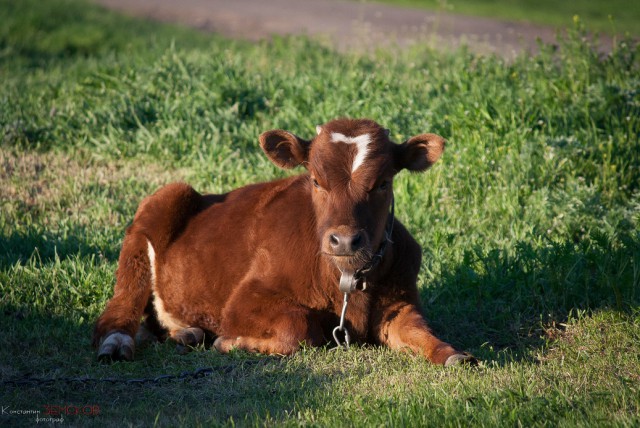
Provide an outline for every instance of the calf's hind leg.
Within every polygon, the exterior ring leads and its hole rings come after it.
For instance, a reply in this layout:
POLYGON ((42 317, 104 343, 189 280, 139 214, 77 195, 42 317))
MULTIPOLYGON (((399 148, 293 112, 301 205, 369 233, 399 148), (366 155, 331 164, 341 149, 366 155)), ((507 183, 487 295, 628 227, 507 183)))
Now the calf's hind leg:
POLYGON ((120 255, 117 273, 114 294, 96 323, 93 335, 93 345, 98 348, 98 358, 102 360, 133 360, 135 347, 133 338, 138 330, 143 313, 151 294, 152 268, 155 256, 152 247, 144 235, 135 232, 134 226, 130 227, 126 234, 120 255))

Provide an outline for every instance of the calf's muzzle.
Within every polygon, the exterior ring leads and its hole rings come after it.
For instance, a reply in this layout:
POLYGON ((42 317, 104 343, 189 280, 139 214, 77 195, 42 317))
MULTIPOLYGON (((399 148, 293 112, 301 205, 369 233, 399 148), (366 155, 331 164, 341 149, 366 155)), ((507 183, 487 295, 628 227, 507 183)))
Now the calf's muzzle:
POLYGON ((355 234, 351 233, 341 233, 337 231, 328 235, 329 245, 332 250, 332 254, 336 256, 349 256, 353 255, 362 248, 365 240, 362 232, 358 230, 355 234))

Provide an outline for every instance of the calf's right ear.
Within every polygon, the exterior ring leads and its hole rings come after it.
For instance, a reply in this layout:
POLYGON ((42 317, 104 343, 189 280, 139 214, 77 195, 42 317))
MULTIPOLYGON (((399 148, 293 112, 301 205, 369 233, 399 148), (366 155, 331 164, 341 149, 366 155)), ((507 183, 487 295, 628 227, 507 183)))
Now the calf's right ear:
POLYGON ((287 131, 281 130, 271 130, 261 134, 259 138, 261 148, 273 163, 281 168, 288 169, 295 167, 302 164, 307 161, 310 142, 300 138, 287 131))

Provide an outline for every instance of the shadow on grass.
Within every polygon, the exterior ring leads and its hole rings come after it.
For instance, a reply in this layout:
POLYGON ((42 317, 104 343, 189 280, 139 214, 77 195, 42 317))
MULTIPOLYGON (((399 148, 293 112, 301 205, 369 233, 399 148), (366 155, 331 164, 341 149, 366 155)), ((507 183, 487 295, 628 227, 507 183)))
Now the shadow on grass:
POLYGON ((119 250, 112 242, 105 242, 104 245, 87 241, 86 236, 95 235, 95 231, 90 234, 82 228, 77 227, 69 231, 65 231, 57 234, 43 229, 30 228, 18 232, 14 231, 7 236, 0 236, 0 269, 19 263, 23 264, 35 255, 44 263, 55 261, 56 257, 63 260, 72 256, 97 256, 108 261, 116 261, 119 255, 119 250))
POLYGON ((542 248, 535 248, 529 243, 519 243, 514 250, 492 250, 488 252, 478 249, 467 251, 461 265, 443 269, 444 274, 429 287, 421 290, 421 297, 426 315, 434 329, 443 338, 483 359, 500 363, 530 359, 562 330, 570 315, 583 311, 588 312, 606 308, 625 312, 640 305, 640 240, 630 234, 620 238, 615 242, 604 236, 592 236, 580 242, 550 243, 542 248))
MULTIPOLYGON (((163 425, 202 424, 218 424, 232 419, 237 422, 270 419, 278 420, 298 411, 330 387, 331 377, 314 375, 304 360, 294 364, 285 359, 234 353, 225 356, 212 351, 199 350, 186 355, 177 355, 171 342, 148 345, 137 350, 136 361, 125 363, 101 364, 96 361, 94 349, 90 347, 91 325, 73 321, 71 316, 57 316, 8 305, 0 305, 0 324, 12 327, 0 330, 0 340, 4 345, 0 350, 0 391, 0 403, 7 409, 40 410, 43 418, 46 405, 88 407, 99 407, 99 415, 65 414, 65 420, 74 424, 110 426, 118 424, 148 425, 155 420, 163 425), (88 377, 93 379, 108 378, 124 379, 151 378, 166 374, 176 376, 205 367, 214 369, 213 373, 203 377, 167 380, 146 383, 142 385, 123 382, 65 382, 63 378, 88 377), (44 384, 4 385, 6 381, 26 377, 61 380, 44 384)), ((2 416, 0 420, 10 426, 34 426, 35 415, 16 414, 12 416, 2 416)))

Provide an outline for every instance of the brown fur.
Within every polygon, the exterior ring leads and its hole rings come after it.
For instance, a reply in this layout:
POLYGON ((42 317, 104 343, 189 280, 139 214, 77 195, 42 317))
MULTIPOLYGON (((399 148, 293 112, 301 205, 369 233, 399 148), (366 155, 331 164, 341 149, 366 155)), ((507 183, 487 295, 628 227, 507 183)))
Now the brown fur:
MULTIPOLYGON (((148 325, 163 325, 152 303, 159 298, 167 314, 185 328, 198 328, 217 338, 215 347, 224 353, 234 347, 269 354, 292 354, 304 343, 315 347, 329 342, 332 330, 338 323, 343 300, 338 285, 341 270, 352 271, 362 266, 381 245, 393 193, 392 186, 393 176, 403 168, 419 171, 429 168, 443 153, 444 139, 434 134, 418 135, 399 146, 388 139, 388 131, 372 121, 341 119, 324 124, 312 142, 281 130, 268 131, 260 136, 261 147, 274 163, 285 168, 304 165, 309 173, 274 181, 247 186, 223 195, 201 195, 186 184, 170 184, 143 200, 126 234, 121 252, 114 295, 96 324, 93 338, 96 347, 114 331, 134 337, 144 316, 148 325), (352 163, 358 149, 355 145, 331 141, 334 131, 350 137, 368 134, 371 140, 365 162, 352 173, 352 163), (357 245, 336 247, 337 238, 357 241, 357 245), (154 250, 156 271, 152 272, 148 249, 149 242, 154 250), (155 274, 155 293, 151 282, 155 274)), ((444 364, 450 357, 463 355, 433 335, 421 314, 416 283, 421 257, 421 248, 397 219, 391 240, 382 262, 367 278, 367 289, 351 293, 346 319, 346 326, 355 342, 381 344, 418 353, 437 364, 444 364)), ((187 336, 174 326, 167 333, 182 343, 187 336)))

